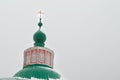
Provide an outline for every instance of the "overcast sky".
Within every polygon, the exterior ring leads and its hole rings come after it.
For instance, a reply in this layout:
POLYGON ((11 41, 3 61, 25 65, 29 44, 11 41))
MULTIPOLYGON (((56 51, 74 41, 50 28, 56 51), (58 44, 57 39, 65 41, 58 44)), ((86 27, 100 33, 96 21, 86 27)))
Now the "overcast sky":
POLYGON ((32 38, 34 33, 36 32, 38 28, 37 24, 38 22, 38 18, 37 13, 39 9, 45 10, 45 14, 43 16, 43 20, 44 26, 42 27, 42 31, 46 33, 47 37, 46 46, 47 47, 55 51, 55 63, 54 67, 55 71, 57 71, 68 80, 120 80, 120 0, 0 0, 0 76, 1 78, 6 77, 11 77, 22 68, 23 60, 23 51, 28 48, 33 46, 33 42, 34 43, 32 38))

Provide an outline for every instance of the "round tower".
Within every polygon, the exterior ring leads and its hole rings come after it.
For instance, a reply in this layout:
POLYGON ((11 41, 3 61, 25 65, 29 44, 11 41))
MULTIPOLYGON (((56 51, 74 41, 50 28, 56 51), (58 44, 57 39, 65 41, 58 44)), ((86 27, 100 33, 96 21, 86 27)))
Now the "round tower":
POLYGON ((33 34, 33 39, 35 43, 34 42, 34 47, 31 47, 25 50, 24 53, 24 58, 23 69, 18 72, 13 76, 16 77, 24 78, 28 79, 35 78, 45 80, 51 80, 49 79, 56 80, 56 79, 59 80, 60 78, 60 74, 59 74, 53 70, 54 60, 54 53, 51 49, 44 47, 45 45, 46 37, 45 32, 44 34, 41 30, 42 25, 43 25, 41 21, 41 16, 38 24, 39 28, 37 32, 35 32, 34 36, 33 34))

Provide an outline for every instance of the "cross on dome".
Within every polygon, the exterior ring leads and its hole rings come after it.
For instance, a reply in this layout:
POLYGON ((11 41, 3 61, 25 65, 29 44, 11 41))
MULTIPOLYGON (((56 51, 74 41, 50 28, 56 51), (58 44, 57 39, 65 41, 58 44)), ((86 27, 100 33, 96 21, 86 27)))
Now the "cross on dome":
POLYGON ((39 31, 42 25, 43 25, 41 21, 42 17, 41 19, 42 14, 43 14, 45 13, 41 10, 39 11, 38 12, 40 18, 39 19, 38 27, 39 25, 39 31))
POLYGON ((37 12, 40 14, 40 19, 42 15, 43 14, 45 13, 41 10, 37 12))
POLYGON ((33 38, 34 42, 35 40, 34 46, 37 47, 35 46, 44 47, 46 39, 46 37, 45 33, 44 33, 40 30, 42 26, 43 25, 41 20, 41 16, 43 13, 43 11, 41 9, 38 13, 40 14, 40 19, 38 23, 39 29, 34 35, 33 38))

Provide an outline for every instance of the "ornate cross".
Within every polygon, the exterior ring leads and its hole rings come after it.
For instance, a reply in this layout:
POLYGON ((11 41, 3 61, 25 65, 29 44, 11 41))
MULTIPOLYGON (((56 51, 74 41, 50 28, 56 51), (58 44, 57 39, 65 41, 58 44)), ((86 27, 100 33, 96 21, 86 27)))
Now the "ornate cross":
POLYGON ((44 13, 41 9, 38 13, 40 14, 40 19, 43 13, 44 15, 44 13))

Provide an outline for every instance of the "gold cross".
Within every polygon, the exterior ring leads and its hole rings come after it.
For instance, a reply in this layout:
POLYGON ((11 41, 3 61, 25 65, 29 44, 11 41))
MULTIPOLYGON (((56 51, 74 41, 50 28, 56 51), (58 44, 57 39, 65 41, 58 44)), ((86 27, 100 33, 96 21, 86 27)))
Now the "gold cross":
POLYGON ((43 13, 44 15, 44 13, 41 9, 38 13, 40 14, 40 19, 43 13))

